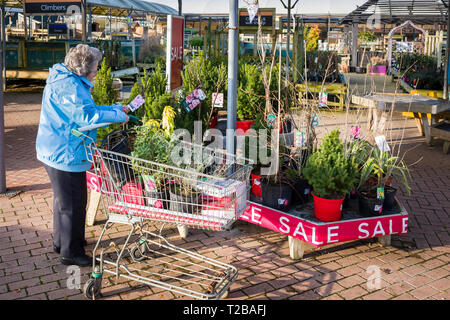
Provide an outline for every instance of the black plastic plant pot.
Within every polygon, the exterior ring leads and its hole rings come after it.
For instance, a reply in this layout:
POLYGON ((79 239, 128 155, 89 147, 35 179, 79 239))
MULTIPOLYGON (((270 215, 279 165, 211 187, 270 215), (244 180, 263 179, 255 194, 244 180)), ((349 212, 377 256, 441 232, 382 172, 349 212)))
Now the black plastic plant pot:
POLYGON ((261 183, 262 191, 262 204, 268 207, 285 212, 289 211, 292 203, 292 190, 290 186, 285 184, 269 184, 265 181, 261 183))
POLYGON ((389 186, 385 186, 384 189, 384 195, 385 197, 383 205, 383 211, 391 211, 394 207, 395 197, 397 190, 398 189, 389 186))
POLYGON ((343 203, 343 208, 349 208, 351 200, 353 200, 358 199, 358 195, 356 191, 354 190, 352 190, 348 193, 347 193, 343 203))
POLYGON ((182 195, 181 193, 170 190, 170 205, 169 207, 171 211, 186 213, 191 214, 200 214, 200 208, 199 193, 194 193, 189 196, 182 195))
POLYGON ((306 179, 301 179, 294 181, 292 193, 292 204, 294 205, 307 203, 309 200, 309 195, 311 190, 311 186, 310 185, 306 179))
POLYGON ((170 207, 170 201, 169 203, 170 196, 169 189, 168 191, 167 189, 160 192, 154 191, 150 191, 144 190, 144 194, 147 206, 151 206, 160 209, 169 209, 170 207))
POLYGON ((378 216, 381 214, 384 200, 382 199, 368 197, 361 194, 360 193, 358 201, 359 205, 359 211, 360 215, 367 217, 378 216))

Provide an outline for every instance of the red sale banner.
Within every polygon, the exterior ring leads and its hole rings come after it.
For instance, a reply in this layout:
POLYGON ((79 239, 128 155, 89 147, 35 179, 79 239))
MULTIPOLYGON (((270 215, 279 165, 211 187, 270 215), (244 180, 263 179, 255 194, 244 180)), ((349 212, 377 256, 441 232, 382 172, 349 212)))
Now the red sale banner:
POLYGON ((334 243, 384 236, 391 234, 407 234, 408 218, 407 212, 393 215, 339 221, 330 223, 310 221, 251 202, 250 201, 247 209, 240 218, 241 219, 261 226, 299 239, 314 246, 318 247, 334 243))
POLYGON ((92 190, 96 192, 100 192, 100 188, 101 182, 100 178, 99 178, 93 173, 87 170, 86 175, 87 188, 92 190))
POLYGON ((184 18, 170 15, 166 18, 168 19, 167 26, 167 36, 166 69, 166 73, 168 76, 169 90, 173 90, 182 86, 182 81, 181 74, 183 67, 184 45, 184 18))

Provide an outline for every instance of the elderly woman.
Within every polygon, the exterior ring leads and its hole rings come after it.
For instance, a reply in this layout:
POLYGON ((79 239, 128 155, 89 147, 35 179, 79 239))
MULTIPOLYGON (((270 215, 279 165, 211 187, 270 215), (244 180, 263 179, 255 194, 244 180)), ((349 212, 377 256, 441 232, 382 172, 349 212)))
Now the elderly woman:
MULTIPOLYGON (((71 134, 71 130, 85 126, 100 123, 126 123, 128 119, 128 107, 120 105, 104 106, 99 106, 95 104, 90 92, 97 72, 98 64, 102 57, 99 50, 80 43, 66 54, 64 63, 56 64, 52 67, 43 92, 42 106, 36 144, 37 157, 44 165, 50 179, 54 195, 53 208, 53 250, 60 254, 60 262, 67 265, 89 266, 93 259, 85 254, 85 222, 87 198, 86 177, 86 171, 92 166, 88 161, 83 141, 71 134)), ((93 130, 87 133, 95 142, 97 131, 93 130)))

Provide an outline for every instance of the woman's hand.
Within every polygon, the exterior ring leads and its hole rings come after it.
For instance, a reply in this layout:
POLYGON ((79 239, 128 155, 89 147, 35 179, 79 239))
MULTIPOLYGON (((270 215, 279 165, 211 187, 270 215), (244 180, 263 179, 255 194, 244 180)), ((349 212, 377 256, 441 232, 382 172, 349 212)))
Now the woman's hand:
POLYGON ((122 111, 127 114, 129 113, 130 109, 128 105, 122 105, 122 111))

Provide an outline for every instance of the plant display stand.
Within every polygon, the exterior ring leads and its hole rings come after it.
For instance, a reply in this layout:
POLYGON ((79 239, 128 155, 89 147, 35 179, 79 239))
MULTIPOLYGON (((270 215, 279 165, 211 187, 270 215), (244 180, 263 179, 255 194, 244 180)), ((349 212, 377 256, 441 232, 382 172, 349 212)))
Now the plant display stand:
POLYGON ((363 217, 356 213, 355 206, 357 207, 357 200, 349 200, 353 201, 348 208, 343 210, 342 220, 334 222, 322 222, 314 218, 314 210, 311 203, 300 211, 293 209, 286 213, 267 207, 255 202, 248 202, 248 207, 240 219, 269 229, 284 234, 288 236, 290 255, 291 259, 297 260, 302 258, 306 249, 311 246, 320 247, 327 245, 344 242, 372 238, 377 238, 382 245, 390 245, 390 239, 392 234, 406 234, 408 225, 408 214, 404 208, 396 201, 393 211, 384 213, 382 215, 373 217, 363 217))

